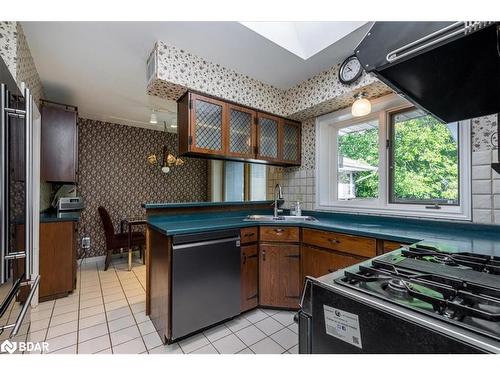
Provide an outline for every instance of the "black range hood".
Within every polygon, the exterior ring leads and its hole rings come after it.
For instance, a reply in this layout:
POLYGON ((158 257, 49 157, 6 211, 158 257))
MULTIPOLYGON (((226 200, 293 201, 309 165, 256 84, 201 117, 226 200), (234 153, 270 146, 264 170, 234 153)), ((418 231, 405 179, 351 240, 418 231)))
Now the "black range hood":
POLYGON ((366 71, 372 73, 398 93, 422 109, 447 123, 500 112, 500 22, 376 22, 356 49, 356 55, 366 71))

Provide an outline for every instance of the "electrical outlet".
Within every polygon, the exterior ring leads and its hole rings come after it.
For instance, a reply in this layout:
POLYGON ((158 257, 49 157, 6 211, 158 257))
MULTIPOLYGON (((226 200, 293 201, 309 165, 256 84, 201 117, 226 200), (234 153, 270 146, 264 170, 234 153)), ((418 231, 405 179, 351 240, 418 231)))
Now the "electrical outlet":
POLYGON ((88 237, 83 237, 81 241, 81 247, 84 249, 89 249, 90 247, 91 242, 90 237, 86 236, 88 237))

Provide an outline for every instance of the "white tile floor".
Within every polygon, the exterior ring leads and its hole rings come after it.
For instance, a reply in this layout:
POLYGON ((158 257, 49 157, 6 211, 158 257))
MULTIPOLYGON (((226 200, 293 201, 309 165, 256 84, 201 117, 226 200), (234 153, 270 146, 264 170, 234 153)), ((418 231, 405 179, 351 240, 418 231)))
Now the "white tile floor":
POLYGON ((94 353, 133 354, 139 353, 162 354, 204 353, 208 354, 227 353, 256 354, 298 353, 297 325, 293 321, 293 312, 264 309, 255 309, 232 320, 174 344, 163 345, 150 320, 145 314, 145 265, 135 263, 132 271, 128 273, 125 257, 114 259, 109 269, 103 272, 103 263, 85 263, 79 269, 77 287, 73 294, 68 297, 40 304, 31 314, 31 325, 27 324, 23 334, 18 335, 15 339, 39 342, 45 341, 49 343, 49 354, 90 354, 94 353))

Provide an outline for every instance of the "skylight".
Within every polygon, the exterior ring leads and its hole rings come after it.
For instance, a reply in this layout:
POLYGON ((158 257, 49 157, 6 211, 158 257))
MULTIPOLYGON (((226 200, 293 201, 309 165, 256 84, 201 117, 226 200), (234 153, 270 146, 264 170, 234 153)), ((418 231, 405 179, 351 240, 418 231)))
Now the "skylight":
POLYGON ((241 24, 285 49, 305 60, 316 54, 360 27, 367 22, 347 21, 336 21, 334 22, 241 22, 241 24))

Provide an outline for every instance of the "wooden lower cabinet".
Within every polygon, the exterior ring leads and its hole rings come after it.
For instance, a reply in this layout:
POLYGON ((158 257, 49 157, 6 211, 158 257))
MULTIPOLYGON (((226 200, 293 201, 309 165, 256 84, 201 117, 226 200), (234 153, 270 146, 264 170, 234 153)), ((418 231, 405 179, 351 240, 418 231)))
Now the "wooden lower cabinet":
POLYGON ((404 245, 406 245, 406 243, 397 242, 385 240, 383 242, 383 252, 384 254, 398 249, 402 247, 404 245))
POLYGON ((264 306, 290 308, 298 308, 299 304, 301 284, 300 279, 300 245, 276 244, 261 244, 259 251, 259 304, 264 306))
POLYGON ((367 258, 356 257, 345 254, 336 253, 327 249, 322 249, 306 245, 302 245, 301 252, 302 276, 301 281, 303 282, 306 276, 319 277, 338 270, 358 263, 366 259, 367 258))
POLYGON ((258 244, 241 246, 241 312, 243 312, 257 307, 259 302, 258 299, 258 244))
POLYGON ((65 222, 50 222, 40 224, 40 239, 39 246, 40 250, 39 261, 39 268, 40 280, 39 295, 40 301, 44 301, 66 296, 69 293, 73 291, 76 274, 76 223, 71 221, 65 222))

